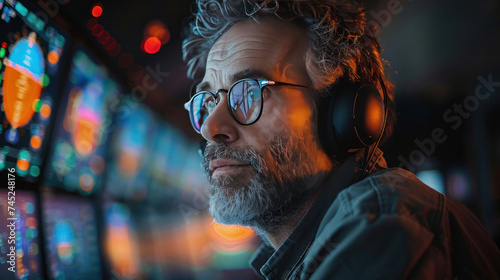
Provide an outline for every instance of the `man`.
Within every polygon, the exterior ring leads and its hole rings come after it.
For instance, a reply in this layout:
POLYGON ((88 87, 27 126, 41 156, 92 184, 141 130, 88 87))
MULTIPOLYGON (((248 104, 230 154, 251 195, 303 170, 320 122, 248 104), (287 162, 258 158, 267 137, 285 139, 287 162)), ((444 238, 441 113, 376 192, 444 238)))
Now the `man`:
POLYGON ((367 27, 363 8, 354 3, 330 0, 304 1, 198 0, 196 13, 191 20, 183 49, 191 78, 201 77, 190 101, 186 104, 193 126, 207 141, 203 162, 210 184, 210 212, 219 223, 251 226, 263 237, 264 243, 251 261, 252 266, 261 277, 272 279, 456 279, 493 279, 500 277, 500 255, 495 245, 477 219, 463 206, 430 189, 408 172, 401 169, 388 169, 377 145, 391 134, 393 123, 391 84, 386 80, 375 32, 367 27))

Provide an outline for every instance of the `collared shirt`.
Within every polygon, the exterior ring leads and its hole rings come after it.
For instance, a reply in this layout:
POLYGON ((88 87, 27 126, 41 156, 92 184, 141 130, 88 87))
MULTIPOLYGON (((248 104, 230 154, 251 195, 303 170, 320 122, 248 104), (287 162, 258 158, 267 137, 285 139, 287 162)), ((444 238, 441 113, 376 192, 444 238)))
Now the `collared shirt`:
POLYGON ((464 206, 433 190, 421 182, 410 172, 397 168, 387 169, 381 150, 376 150, 375 155, 367 166, 369 176, 357 182, 360 172, 360 154, 350 158, 334 173, 326 181, 324 190, 298 225, 277 250, 264 243, 253 256, 250 264, 259 275, 267 280, 300 279, 454 279, 500 279, 500 252, 478 219, 464 206))

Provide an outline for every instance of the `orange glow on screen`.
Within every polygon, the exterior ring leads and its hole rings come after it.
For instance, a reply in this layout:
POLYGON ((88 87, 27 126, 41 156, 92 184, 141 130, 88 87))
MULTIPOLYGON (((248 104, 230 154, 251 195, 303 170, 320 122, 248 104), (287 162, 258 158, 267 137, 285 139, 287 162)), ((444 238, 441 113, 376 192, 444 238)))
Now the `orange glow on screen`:
POLYGON ((35 149, 39 149, 41 145, 42 141, 42 139, 37 135, 33 135, 30 140, 30 142, 31 146, 35 149))
POLYGON ((51 109, 49 105, 45 104, 44 104, 41 106, 40 113, 43 118, 45 118, 49 117, 51 113, 51 109))
POLYGON ((82 120, 77 121, 74 133, 73 134, 73 140, 74 146, 76 150, 79 154, 84 156, 88 156, 94 152, 97 146, 96 128, 93 122, 89 120, 82 119, 82 120))
MULTIPOLYGON (((72 255, 73 250, 73 246, 68 242, 59 242, 61 243, 57 244, 57 255, 63 259, 68 260, 73 260, 69 257, 72 255)), ((69 263, 71 263, 70 261, 69 263)))
POLYGON ((123 175, 126 175, 126 177, 130 177, 134 175, 138 172, 140 163, 139 155, 127 152, 128 151, 121 151, 121 154, 119 155, 118 164, 119 168, 123 175))
POLYGON ((59 60, 59 54, 55 51, 50 51, 47 58, 49 62, 49 63, 53 64, 57 64, 59 60))
POLYGON ((17 167, 22 171, 24 171, 28 170, 29 166, 29 162, 27 160, 23 159, 18 159, 17 163, 17 167))
POLYGON ((111 226, 107 228, 106 237, 106 253, 110 260, 113 267, 113 270, 117 272, 119 276, 125 277, 126 276, 135 276, 138 272, 138 265, 137 261, 138 253, 138 249, 133 236, 129 229, 125 226, 111 226))
POLYGON ((33 116, 34 112, 32 105, 40 96, 42 87, 41 83, 35 81, 28 72, 20 71, 7 65, 5 69, 3 90, 4 94, 3 93, 4 108, 7 118, 14 129, 26 125, 33 116))

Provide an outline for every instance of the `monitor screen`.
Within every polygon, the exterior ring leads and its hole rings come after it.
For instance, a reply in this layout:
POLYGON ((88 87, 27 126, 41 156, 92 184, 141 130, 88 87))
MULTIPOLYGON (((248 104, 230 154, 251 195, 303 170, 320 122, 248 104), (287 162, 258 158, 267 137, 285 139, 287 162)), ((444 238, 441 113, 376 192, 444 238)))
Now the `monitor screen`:
POLYGON ((41 172, 43 160, 48 146, 47 138, 50 134, 54 108, 57 104, 60 84, 64 75, 63 67, 66 57, 68 37, 49 21, 49 17, 42 17, 43 13, 32 1, 8 1, 0 0, 0 103, 0 172, 15 166, 17 175, 25 182, 37 182, 41 172))
POLYGON ((107 170, 107 177, 105 191, 114 197, 135 200, 137 201, 145 198, 149 189, 149 173, 153 152, 152 147, 156 125, 154 116, 148 108, 135 100, 134 98, 127 96, 122 101, 116 117, 116 128, 111 140, 110 152, 110 159, 107 170))
POLYGON ((46 185, 53 187, 61 187, 70 191, 77 191, 85 195, 99 190, 103 182, 103 173, 105 169, 105 159, 110 136, 114 128, 113 115, 117 110, 121 93, 120 87, 109 75, 104 67, 99 64, 81 49, 77 49, 74 54, 68 81, 63 94, 56 119, 52 146, 49 155, 44 179, 46 185))
POLYGON ((95 212, 92 204, 89 198, 77 197, 63 195, 45 194, 42 198, 43 220, 43 224, 45 236, 45 250, 48 273, 51 279, 102 279, 98 235, 95 212))
POLYGON ((34 280, 43 278, 43 269, 41 264, 42 258, 40 251, 41 242, 39 232, 39 212, 35 194, 32 192, 15 190, 15 192, 3 189, 0 189, 0 252, 2 252, 0 259, 0 279, 10 280, 23 279, 34 280))

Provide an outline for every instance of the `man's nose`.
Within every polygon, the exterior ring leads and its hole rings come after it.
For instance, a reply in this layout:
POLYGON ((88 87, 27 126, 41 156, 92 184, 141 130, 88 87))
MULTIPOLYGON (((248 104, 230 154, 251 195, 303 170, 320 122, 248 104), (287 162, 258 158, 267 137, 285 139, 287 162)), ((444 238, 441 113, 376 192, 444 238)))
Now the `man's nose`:
POLYGON ((234 119, 231 114, 227 105, 227 94, 218 93, 221 94, 219 102, 216 106, 214 110, 205 121, 202 126, 201 131, 202 136, 208 141, 211 142, 219 141, 229 143, 233 142, 237 140, 239 136, 237 128, 238 124, 234 119))

